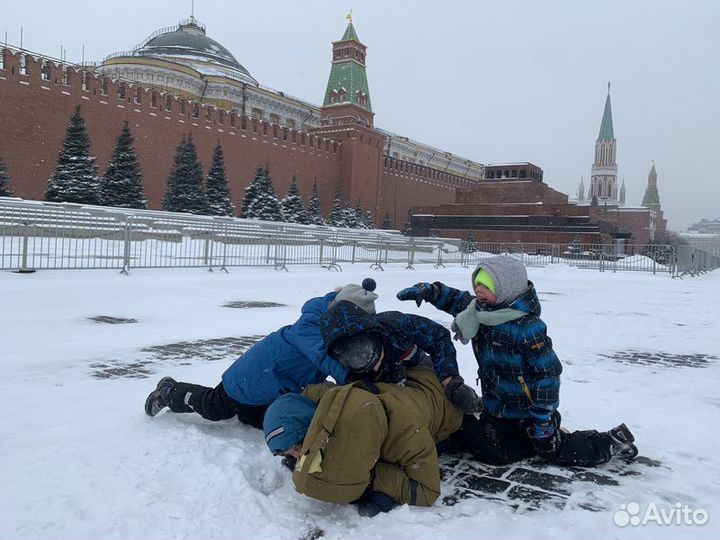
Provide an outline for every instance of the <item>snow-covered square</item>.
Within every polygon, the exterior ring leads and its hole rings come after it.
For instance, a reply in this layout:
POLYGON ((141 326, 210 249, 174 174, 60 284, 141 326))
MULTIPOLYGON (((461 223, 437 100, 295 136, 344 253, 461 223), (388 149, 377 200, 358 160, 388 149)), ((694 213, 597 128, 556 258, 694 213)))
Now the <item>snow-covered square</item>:
MULTIPOLYGON (((414 272, 391 264, 381 273, 359 264, 337 272, 312 267, 291 267, 289 272, 235 267, 227 273, 196 269, 134 270, 129 277, 112 270, 42 271, 32 274, 0 273, 1 373, 0 460, 0 537, 16 539, 234 538, 304 538, 322 529, 324 538, 711 538, 720 536, 720 463, 716 455, 720 440, 720 340, 717 327, 720 272, 678 280, 663 274, 582 270, 561 264, 527 269, 543 304, 543 317, 563 366, 560 409, 566 428, 606 430, 624 421, 634 431, 641 454, 658 466, 631 465, 615 486, 575 482, 564 509, 545 504, 533 509, 514 506, 510 500, 468 499, 451 506, 438 502, 431 508, 403 506, 371 519, 359 517, 354 506, 337 506, 305 498, 294 491, 289 471, 266 449, 261 432, 232 420, 212 423, 195 416, 163 413, 152 419, 143 414, 143 401, 162 375, 215 387, 227 366, 257 338, 297 319, 303 301, 371 275, 378 282, 378 310, 400 310, 427 316, 449 327, 451 318, 429 306, 397 301, 395 292, 418 281, 439 281, 467 290, 471 270, 457 265, 439 269, 420 264, 414 272), (667 514, 679 507, 703 511, 708 518, 705 524, 669 523, 632 524, 651 506, 667 514)), ((473 382, 477 365, 469 346, 457 344, 461 375, 473 382)), ((606 473, 613 463, 597 468, 606 473)))

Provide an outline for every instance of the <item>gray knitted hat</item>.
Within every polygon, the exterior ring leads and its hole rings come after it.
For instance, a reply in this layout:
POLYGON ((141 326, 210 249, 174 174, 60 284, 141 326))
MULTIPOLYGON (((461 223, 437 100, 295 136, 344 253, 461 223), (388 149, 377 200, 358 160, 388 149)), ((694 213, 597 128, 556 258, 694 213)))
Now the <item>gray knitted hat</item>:
POLYGON ((528 286, 528 278, 526 269, 523 263, 517 259, 509 256, 496 256, 482 262, 473 270, 471 281, 473 290, 475 287, 475 277, 480 269, 484 269, 492 278, 496 287, 497 304, 509 303, 527 290, 528 286))
POLYGON ((377 294, 369 290, 365 289, 361 286, 356 284, 349 284, 342 288, 338 293, 333 301, 329 305, 329 309, 333 307, 340 301, 350 301, 371 315, 376 313, 375 301, 378 297, 377 294))

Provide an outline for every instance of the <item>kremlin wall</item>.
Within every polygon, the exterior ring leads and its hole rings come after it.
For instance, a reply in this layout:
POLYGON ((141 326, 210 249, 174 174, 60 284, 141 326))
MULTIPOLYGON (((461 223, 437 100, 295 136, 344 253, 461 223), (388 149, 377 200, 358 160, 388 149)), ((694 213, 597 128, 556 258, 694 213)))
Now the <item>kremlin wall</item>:
MULTIPOLYGON (((664 226, 658 200, 655 208, 624 209, 616 200, 602 199, 602 207, 571 203, 566 196, 543 183, 541 168, 527 163, 516 178, 504 178, 500 168, 483 165, 375 127, 365 69, 365 49, 350 21, 342 38, 333 43, 333 56, 324 104, 319 107, 259 85, 226 49, 206 36, 204 27, 193 18, 157 32, 130 51, 110 55, 100 66, 74 66, 10 47, 0 48, 0 152, 14 181, 9 185, 18 197, 42 200, 75 106, 80 104, 101 175, 108 163, 124 121, 129 122, 143 175, 144 189, 151 208, 159 208, 177 147, 184 136, 192 135, 205 171, 209 167, 216 142, 222 143, 233 204, 239 209, 245 189, 258 166, 268 166, 276 193, 284 197, 294 176, 306 201, 316 180, 326 216, 336 192, 353 205, 359 201, 372 212, 377 226, 389 215, 394 228, 400 229, 411 211, 414 234, 432 234, 488 241, 608 243, 619 237, 642 243, 660 238, 654 221, 664 226)), ((604 184, 615 179, 605 175, 604 184)))

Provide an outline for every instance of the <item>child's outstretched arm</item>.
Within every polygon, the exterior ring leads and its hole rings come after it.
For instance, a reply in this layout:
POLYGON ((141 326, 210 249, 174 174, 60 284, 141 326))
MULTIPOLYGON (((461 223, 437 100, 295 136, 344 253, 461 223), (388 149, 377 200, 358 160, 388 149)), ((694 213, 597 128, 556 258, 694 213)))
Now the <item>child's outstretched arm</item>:
POLYGON ((421 282, 410 287, 403 289, 397 293, 396 297, 400 300, 415 300, 418 306, 424 301, 430 303, 439 309, 454 316, 463 311, 474 297, 471 293, 452 288, 440 282, 429 283, 425 282, 421 282))

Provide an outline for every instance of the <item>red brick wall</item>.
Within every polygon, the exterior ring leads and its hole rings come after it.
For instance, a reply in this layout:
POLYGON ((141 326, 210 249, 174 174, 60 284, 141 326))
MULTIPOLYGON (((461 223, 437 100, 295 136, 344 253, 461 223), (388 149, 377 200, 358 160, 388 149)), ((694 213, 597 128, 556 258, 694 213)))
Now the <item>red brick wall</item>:
MULTIPOLYGON (((620 209, 615 206, 611 206, 606 209, 601 205, 595 208, 591 208, 591 219, 594 221, 605 221, 614 224, 630 233, 632 237, 629 242, 635 244, 646 244, 651 240, 649 228, 650 224, 650 211, 644 208, 632 209, 620 209)), ((656 241, 658 240, 656 233, 656 241)))
POLYGON ((180 113, 180 101, 173 100, 171 111, 164 110, 165 96, 158 93, 156 108, 151 107, 151 92, 141 88, 141 103, 134 103, 135 87, 127 84, 125 102, 118 99, 118 82, 108 81, 107 95, 101 95, 101 78, 90 74, 87 91, 81 90, 81 74, 72 69, 70 86, 62 85, 62 71, 51 64, 50 80, 41 80, 40 64, 28 57, 28 75, 19 74, 19 55, 6 54, 5 69, 0 71, 0 149, 13 179, 11 186, 17 197, 43 200, 48 178, 53 172, 69 121, 76 105, 81 104, 100 174, 104 171, 124 121, 129 120, 143 174, 145 190, 152 208, 159 208, 176 149, 184 134, 193 134, 204 170, 209 169, 215 144, 219 140, 222 144, 234 203, 239 209, 245 188, 259 166, 269 165, 274 187, 280 196, 285 196, 292 178, 296 174, 301 193, 308 199, 316 176, 324 208, 328 212, 341 176, 342 144, 316 135, 287 131, 287 140, 283 140, 283 129, 277 126, 245 120, 245 129, 241 128, 244 120, 211 107, 201 107, 199 117, 192 118, 193 103, 187 102, 185 115, 180 113))
POLYGON ((325 213, 329 212, 336 190, 353 205, 359 198, 367 209, 376 212, 376 223, 380 225, 386 212, 390 214, 396 228, 401 228, 412 205, 454 201, 455 188, 468 185, 461 178, 383 157, 384 136, 370 127, 346 125, 328 126, 304 133, 241 117, 213 107, 200 105, 198 118, 192 117, 196 103, 172 97, 170 110, 165 110, 166 95, 155 91, 155 107, 152 90, 126 83, 126 99, 118 99, 119 82, 89 73, 87 91, 82 90, 82 74, 71 68, 70 85, 64 86, 60 67, 50 63, 50 80, 41 80, 41 63, 28 55, 28 75, 20 75, 20 56, 6 49, 4 68, 0 72, 0 151, 14 180, 10 186, 18 197, 42 200, 75 106, 81 105, 100 175, 105 171, 124 121, 130 124, 142 170, 145 190, 151 208, 160 208, 176 149, 184 135, 192 134, 204 171, 209 169, 215 144, 219 140, 222 145, 234 204, 240 208, 244 190, 258 166, 269 166, 276 193, 284 197, 294 174, 306 203, 316 177, 325 213), (102 94, 103 81, 107 86, 107 94, 102 94), (141 102, 134 102, 139 89, 141 102))

